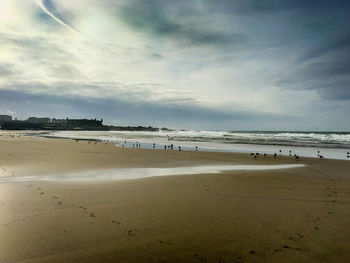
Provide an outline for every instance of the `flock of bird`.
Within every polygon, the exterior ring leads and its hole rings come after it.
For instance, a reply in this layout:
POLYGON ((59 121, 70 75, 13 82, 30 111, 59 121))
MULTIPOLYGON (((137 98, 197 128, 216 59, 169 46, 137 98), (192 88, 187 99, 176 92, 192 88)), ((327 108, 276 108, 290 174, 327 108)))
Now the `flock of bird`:
MULTIPOLYGON (((257 159, 260 154, 261 153, 255 152, 257 153, 251 153, 251 156, 255 159, 257 159)), ((294 153, 294 155, 293 155, 296 160, 300 160, 300 156, 294 153)), ((289 154, 289 156, 292 156, 292 152, 290 149, 289 154)), ((274 153, 273 156, 275 158, 277 157, 277 153, 274 153)), ((282 155, 282 150, 279 150, 279 155, 282 155)), ((267 153, 264 153, 263 156, 266 157, 267 157, 267 153)))
MULTIPOLYGON (((321 153, 318 149, 317 154, 318 159, 324 159, 326 158, 322 155, 321 154, 321 153)), ((256 152, 258 153, 251 153, 251 156, 255 159, 257 159, 260 154, 260 153, 256 152)), ((296 160, 300 160, 300 156, 294 153, 293 157, 294 156, 296 160)), ((347 158, 350 158, 350 152, 347 152, 346 155, 347 158)), ((289 156, 292 156, 292 151, 290 149, 289 152, 289 156)), ((277 153, 274 153, 273 156, 275 158, 277 157, 277 153)), ((282 155, 282 150, 279 150, 279 155, 282 155)), ((262 155, 265 157, 268 155, 265 153, 262 155)))
MULTIPOLYGON (((250 153, 250 155, 254 158, 252 159, 256 159, 261 155, 265 157, 267 157, 267 153, 260 154, 259 152, 254 152, 256 153, 250 153)), ((170 145, 164 145, 164 150, 174 150, 176 147, 172 144, 168 144, 170 145)), ((293 155, 291 150, 289 150, 289 156, 295 156, 293 157, 297 160, 300 160, 301 157, 294 153, 293 155)), ((137 140, 135 143, 132 143, 132 148, 141 148, 141 142, 140 144, 137 140)), ((317 154, 317 156, 320 160, 325 158, 318 149, 317 154)), ((93 141, 95 145, 96 145, 98 141, 96 140, 88 140, 88 142, 90 145, 93 141)), ((126 139, 122 145, 122 147, 127 147, 127 142, 126 139)), ((152 146, 153 149, 156 149, 156 143, 153 143, 152 146)), ((350 152, 347 152, 346 155, 347 158, 350 158, 350 152)), ((110 142, 108 140, 104 140, 102 141, 106 144, 110 142)), ((182 151, 182 147, 180 146, 177 147, 179 151, 182 151)), ((277 157, 277 153, 274 153, 273 156, 275 158, 277 157)), ((195 151, 198 151, 198 146, 195 146, 195 151)), ((279 155, 282 155, 282 150, 279 150, 279 155)), ((80 140, 76 139, 77 142, 80 140)))

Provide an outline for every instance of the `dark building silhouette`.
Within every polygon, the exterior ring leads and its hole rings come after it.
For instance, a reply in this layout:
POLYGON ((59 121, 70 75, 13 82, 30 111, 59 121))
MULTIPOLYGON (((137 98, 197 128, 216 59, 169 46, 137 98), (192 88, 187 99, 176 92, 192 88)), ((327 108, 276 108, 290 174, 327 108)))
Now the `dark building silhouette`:
POLYGON ((103 120, 102 118, 100 121, 95 119, 68 119, 67 117, 67 125, 74 126, 93 126, 91 127, 102 126, 103 120))
POLYGON ((60 119, 44 117, 31 117, 26 120, 12 120, 12 116, 6 115, 0 115, 0 128, 4 130, 99 130, 103 130, 126 131, 124 130, 133 131, 159 131, 159 128, 152 127, 150 126, 146 127, 140 126, 115 126, 103 125, 103 119, 99 120, 95 119, 60 119))
POLYGON ((0 115, 0 122, 11 121, 12 121, 12 116, 10 115, 0 115))
POLYGON ((40 124, 47 123, 51 123, 51 118, 45 117, 39 117, 41 118, 35 117, 31 117, 27 119, 26 122, 33 123, 42 123, 40 124))
POLYGON ((12 120, 12 116, 8 115, 0 115, 0 127, 2 127, 5 122, 13 121, 12 120))

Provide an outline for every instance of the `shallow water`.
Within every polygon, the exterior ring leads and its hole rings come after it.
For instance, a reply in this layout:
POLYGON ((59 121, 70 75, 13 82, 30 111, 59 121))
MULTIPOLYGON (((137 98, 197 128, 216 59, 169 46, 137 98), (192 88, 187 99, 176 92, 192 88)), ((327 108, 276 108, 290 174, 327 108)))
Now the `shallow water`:
POLYGON ((176 151, 180 145, 183 150, 189 150, 194 151, 198 147, 199 151, 230 152, 239 152, 244 153, 255 152, 271 154, 277 153, 281 150, 281 155, 289 155, 289 151, 292 151, 292 155, 296 154, 302 157, 312 157, 317 158, 318 152, 326 158, 333 159, 350 160, 350 156, 346 153, 350 151, 350 135, 346 134, 310 133, 306 134, 300 133, 247 133, 239 133, 212 131, 198 131, 200 132, 191 131, 154 132, 113 131, 56 131, 44 135, 66 138, 91 139, 104 141, 107 140, 112 143, 118 143, 121 147, 126 140, 125 147, 136 147, 136 142, 141 143, 141 148, 147 148, 152 149, 155 142, 155 149, 164 149, 165 145, 173 144, 176 151), (237 135, 245 139, 238 139, 237 135), (265 140, 260 140, 262 136, 265 140), (282 141, 280 137, 284 138, 282 141))
POLYGON ((118 169, 102 170, 83 172, 62 174, 46 176, 16 176, 0 177, 0 183, 13 182, 40 181, 77 182, 107 181, 120 180, 127 180, 154 177, 176 175, 203 174, 217 174, 226 171, 246 171, 267 170, 286 169, 302 167, 305 166, 302 164, 286 164, 282 165, 222 165, 200 166, 186 167, 164 168, 126 168, 118 169))

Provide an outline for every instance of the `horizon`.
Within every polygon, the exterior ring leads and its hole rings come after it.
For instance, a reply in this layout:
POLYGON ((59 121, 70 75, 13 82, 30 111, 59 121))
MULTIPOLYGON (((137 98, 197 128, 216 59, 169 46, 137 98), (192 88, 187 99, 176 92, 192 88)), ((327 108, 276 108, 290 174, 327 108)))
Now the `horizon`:
POLYGON ((109 0, 88 0, 72 2, 68 0, 1 0, 0 8, 0 113, 16 116, 21 119, 44 115, 75 118, 102 119, 109 125, 166 127, 178 129, 256 131, 290 131, 343 132, 350 131, 350 64, 349 1, 288 1, 267 0, 258 2, 242 0, 222 0, 215 3, 209 0, 189 1, 153 0, 124 0, 116 2, 109 0))
MULTIPOLYGON (((271 133, 280 132, 289 133, 287 132, 300 133, 347 133, 345 134, 350 133, 350 131, 340 130, 318 130, 320 131, 312 130, 246 130, 224 129, 189 129, 183 128, 165 127, 155 126, 144 124, 145 125, 132 124, 134 125, 124 124, 104 124, 102 125, 113 126, 118 126, 125 127, 130 126, 134 127, 141 126, 146 127, 150 127, 162 129, 168 129, 178 131, 184 130, 185 131, 219 131, 236 132, 240 133, 241 132, 271 133)), ((30 115, 30 117, 23 118, 19 118, 11 115, 5 115, 10 116, 12 117, 12 121, 25 121, 29 119, 30 118, 49 118, 50 120, 55 119, 59 120, 70 119, 79 119, 96 120, 100 120, 97 118, 77 118, 65 117, 61 118, 44 116, 34 116, 30 115)), ((102 121, 105 122, 105 118, 101 118, 102 121)), ((6 114, 0 114, 0 116, 4 115, 6 114)))
MULTIPOLYGON (((177 131, 213 131, 236 132, 241 133, 239 132, 245 133, 243 132, 262 133, 277 133, 275 132, 287 133, 291 132, 292 133, 322 133, 324 134, 329 133, 346 134, 350 133, 350 131, 328 130, 321 131, 307 130, 245 130, 223 129, 187 129, 183 128, 165 127, 155 126, 144 124, 146 125, 140 125, 136 124, 132 125, 114 124, 104 124, 102 125, 121 127, 128 127, 126 126, 136 127, 140 126, 145 127, 159 128, 160 130, 165 128, 170 130, 177 131)), ((66 118, 61 118, 42 116, 37 117, 35 116, 31 116, 27 118, 18 119, 18 118, 11 115, 7 115, 12 117, 12 121, 25 121, 32 117, 35 118, 49 118, 50 120, 55 119, 59 120, 64 119, 74 119, 76 118, 64 117, 66 118)), ((94 120, 100 120, 97 118, 83 118, 81 119, 94 120)), ((103 123, 106 120, 102 118, 103 123)), ((0 116, 2 115, 4 114, 0 114, 0 116)))

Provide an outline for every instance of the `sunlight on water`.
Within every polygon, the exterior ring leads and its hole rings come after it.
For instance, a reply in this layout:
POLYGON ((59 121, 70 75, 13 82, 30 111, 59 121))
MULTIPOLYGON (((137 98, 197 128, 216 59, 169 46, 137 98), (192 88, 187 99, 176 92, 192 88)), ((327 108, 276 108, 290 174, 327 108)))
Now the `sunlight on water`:
POLYGON ((76 182, 101 181, 125 180, 154 177, 176 175, 203 174, 215 174, 227 171, 246 171, 267 170, 286 169, 302 167, 305 166, 302 164, 286 164, 282 165, 223 165, 201 166, 186 167, 166 168, 129 168, 93 171, 74 173, 53 175, 49 176, 24 176, 18 177, 14 176, 10 177, 1 177, 0 182, 4 183, 7 182, 40 181, 52 181, 71 182, 78 181, 76 182))

